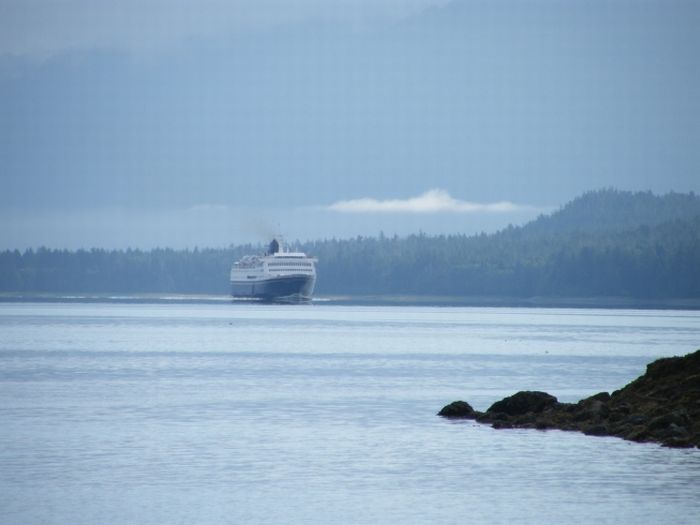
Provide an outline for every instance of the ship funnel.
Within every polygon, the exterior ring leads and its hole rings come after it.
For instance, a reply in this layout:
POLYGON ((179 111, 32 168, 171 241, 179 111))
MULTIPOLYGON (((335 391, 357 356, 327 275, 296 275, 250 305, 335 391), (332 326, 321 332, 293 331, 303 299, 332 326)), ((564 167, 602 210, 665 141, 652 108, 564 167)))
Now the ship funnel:
POLYGON ((277 240, 273 239, 270 244, 269 247, 269 252, 272 256, 280 251, 280 246, 277 240))

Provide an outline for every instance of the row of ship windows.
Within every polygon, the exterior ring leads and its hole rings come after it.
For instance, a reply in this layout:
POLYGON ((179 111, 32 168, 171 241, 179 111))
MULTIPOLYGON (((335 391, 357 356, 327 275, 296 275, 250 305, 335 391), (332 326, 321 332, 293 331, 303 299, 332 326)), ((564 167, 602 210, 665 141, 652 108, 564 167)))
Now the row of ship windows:
MULTIPOLYGON (((257 279, 261 276, 257 275, 246 275, 247 279, 257 279)), ((308 270, 306 271, 301 272, 303 273, 307 273, 312 275, 312 272, 308 270)), ((278 272, 284 270, 275 270, 278 272)), ((301 273, 297 270, 296 271, 297 273, 301 273)))
MULTIPOLYGON (((304 268, 286 267, 280 267, 278 268, 268 268, 268 271, 273 272, 282 272, 287 271, 296 272, 309 273, 313 273, 313 268, 309 267, 304 268)), ((253 269, 253 271, 257 271, 263 273, 264 273, 263 267, 258 269, 253 269)), ((244 269, 236 269, 240 271, 244 269)))
POLYGON ((268 263, 268 267, 276 267, 283 266, 287 267, 291 266, 296 267, 310 267, 313 265, 310 263, 301 263, 285 262, 281 262, 279 263, 268 263))

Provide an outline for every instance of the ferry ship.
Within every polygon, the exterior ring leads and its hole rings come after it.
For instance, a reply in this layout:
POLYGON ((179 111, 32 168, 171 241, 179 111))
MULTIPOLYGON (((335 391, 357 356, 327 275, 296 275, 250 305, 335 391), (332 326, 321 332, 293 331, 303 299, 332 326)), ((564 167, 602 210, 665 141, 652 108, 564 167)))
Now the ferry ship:
POLYGON ((230 274, 232 296, 237 297, 255 298, 272 301, 311 301, 316 279, 316 258, 308 256, 304 253, 287 251, 283 244, 273 239, 267 252, 263 255, 245 256, 233 264, 230 274))

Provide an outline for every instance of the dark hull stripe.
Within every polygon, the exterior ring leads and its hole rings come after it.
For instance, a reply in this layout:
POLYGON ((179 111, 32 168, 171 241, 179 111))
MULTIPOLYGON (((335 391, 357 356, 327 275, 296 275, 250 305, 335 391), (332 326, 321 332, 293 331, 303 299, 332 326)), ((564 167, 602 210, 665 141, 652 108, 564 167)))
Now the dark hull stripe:
POLYGON ((249 297, 267 299, 272 299, 288 297, 298 297, 304 299, 310 299, 312 295, 315 282, 315 277, 310 275, 295 275, 291 276, 277 277, 256 281, 231 281, 231 292, 234 297, 249 297))

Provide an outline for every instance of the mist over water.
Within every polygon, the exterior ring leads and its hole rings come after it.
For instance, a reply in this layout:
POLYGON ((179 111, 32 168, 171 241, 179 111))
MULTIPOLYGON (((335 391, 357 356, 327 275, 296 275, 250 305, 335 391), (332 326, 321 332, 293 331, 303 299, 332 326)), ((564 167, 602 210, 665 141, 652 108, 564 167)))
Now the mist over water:
POLYGON ((697 450, 678 450, 555 431, 499 431, 471 422, 449 422, 434 415, 444 404, 463 398, 482 410, 504 396, 523 389, 544 389, 566 402, 604 390, 615 390, 641 374, 652 359, 695 351, 700 340, 700 312, 666 311, 336 306, 319 304, 295 307, 251 304, 75 304, 0 304, 0 511, 5 523, 409 523, 617 523, 696 523, 700 515, 697 487, 700 482, 700 455, 697 450))

